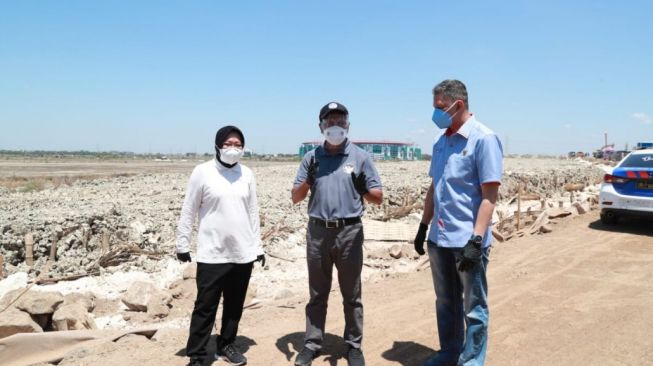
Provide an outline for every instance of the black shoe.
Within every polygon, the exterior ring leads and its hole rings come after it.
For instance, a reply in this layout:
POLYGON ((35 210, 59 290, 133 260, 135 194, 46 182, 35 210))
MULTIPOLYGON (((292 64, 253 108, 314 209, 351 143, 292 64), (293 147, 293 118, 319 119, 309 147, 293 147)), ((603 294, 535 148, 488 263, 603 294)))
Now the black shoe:
POLYGON ((221 359, 227 362, 232 365, 245 365, 247 362, 247 360, 242 353, 239 352, 232 344, 228 344, 219 349, 215 355, 215 359, 221 359))
POLYGON ((348 351, 347 356, 348 365, 351 366, 364 366, 365 364, 365 360, 362 352, 360 348, 358 348, 350 347, 348 351))
POLYGON ((203 366, 204 362, 204 360, 200 358, 191 358, 189 364, 188 362, 188 366, 203 366))
POLYGON ((297 366, 309 366, 312 364, 312 360, 316 357, 318 356, 318 352, 310 349, 306 347, 303 347, 299 354, 296 357, 294 365, 297 366))

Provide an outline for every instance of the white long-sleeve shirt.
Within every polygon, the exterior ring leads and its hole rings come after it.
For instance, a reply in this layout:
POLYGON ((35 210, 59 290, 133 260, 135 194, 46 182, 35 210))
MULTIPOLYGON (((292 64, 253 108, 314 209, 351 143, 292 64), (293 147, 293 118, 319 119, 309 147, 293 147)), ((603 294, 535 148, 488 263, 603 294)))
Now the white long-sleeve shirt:
POLYGON ((228 169, 215 159, 195 166, 190 178, 178 225, 176 246, 179 253, 189 252, 193 225, 199 214, 199 224, 196 261, 204 263, 250 263, 263 253, 260 235, 260 225, 257 201, 255 176, 251 170, 239 163, 228 169))

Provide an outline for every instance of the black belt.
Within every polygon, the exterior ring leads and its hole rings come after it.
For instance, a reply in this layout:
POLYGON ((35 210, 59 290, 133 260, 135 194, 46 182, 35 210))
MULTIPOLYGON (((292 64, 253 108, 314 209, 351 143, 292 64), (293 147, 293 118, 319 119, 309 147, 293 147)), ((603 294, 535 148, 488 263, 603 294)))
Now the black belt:
POLYGON ((308 221, 312 223, 327 228, 337 228, 355 224, 362 222, 360 217, 347 218, 328 220, 323 220, 318 218, 310 217, 308 221))

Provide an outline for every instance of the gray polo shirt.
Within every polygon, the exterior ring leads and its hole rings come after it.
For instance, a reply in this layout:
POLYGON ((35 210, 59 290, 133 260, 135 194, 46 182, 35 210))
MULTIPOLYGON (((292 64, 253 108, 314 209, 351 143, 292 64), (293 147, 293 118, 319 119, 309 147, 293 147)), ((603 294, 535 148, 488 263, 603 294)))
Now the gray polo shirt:
POLYGON ((361 197, 355 189, 351 177, 351 171, 358 175, 362 170, 367 176, 367 189, 382 187, 379 175, 372 161, 370 154, 352 143, 347 139, 342 150, 335 154, 329 154, 323 145, 307 153, 300 164, 294 184, 295 187, 306 180, 308 167, 313 156, 319 163, 315 184, 311 188, 311 193, 308 204, 308 216, 326 220, 344 218, 361 217, 364 211, 364 205, 361 197))

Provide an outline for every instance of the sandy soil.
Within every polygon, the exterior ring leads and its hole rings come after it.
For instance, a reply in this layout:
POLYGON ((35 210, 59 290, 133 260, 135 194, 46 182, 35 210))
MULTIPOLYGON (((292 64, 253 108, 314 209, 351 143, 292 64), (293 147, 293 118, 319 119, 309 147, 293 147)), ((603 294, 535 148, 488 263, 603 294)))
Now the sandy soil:
MULTIPOLYGON (((650 363, 650 352, 653 348, 653 282, 649 280, 653 273, 653 227, 646 221, 630 222, 611 229, 600 224, 597 211, 574 217, 557 224, 553 233, 539 236, 528 236, 497 244, 492 252, 489 270, 491 324, 487 365, 641 365, 650 363)), ((406 274, 398 274, 364 284, 365 326, 364 349, 368 365, 418 365, 438 348, 434 310, 434 298, 429 270, 406 274)), ((303 307, 306 297, 297 297, 277 303, 267 303, 262 307, 245 311, 236 344, 246 353, 250 365, 290 365, 302 344, 304 325, 303 307)), ((153 341, 137 335, 94 349, 80 350, 66 357, 59 365, 181 365, 186 363, 185 353, 186 330, 168 330, 153 341)), ((345 350, 341 336, 344 323, 337 287, 331 296, 324 355, 314 361, 314 365, 346 365, 345 350)), ((186 299, 184 305, 189 313, 193 302, 186 299)), ((214 365, 227 365, 221 361, 214 361, 214 365)))

